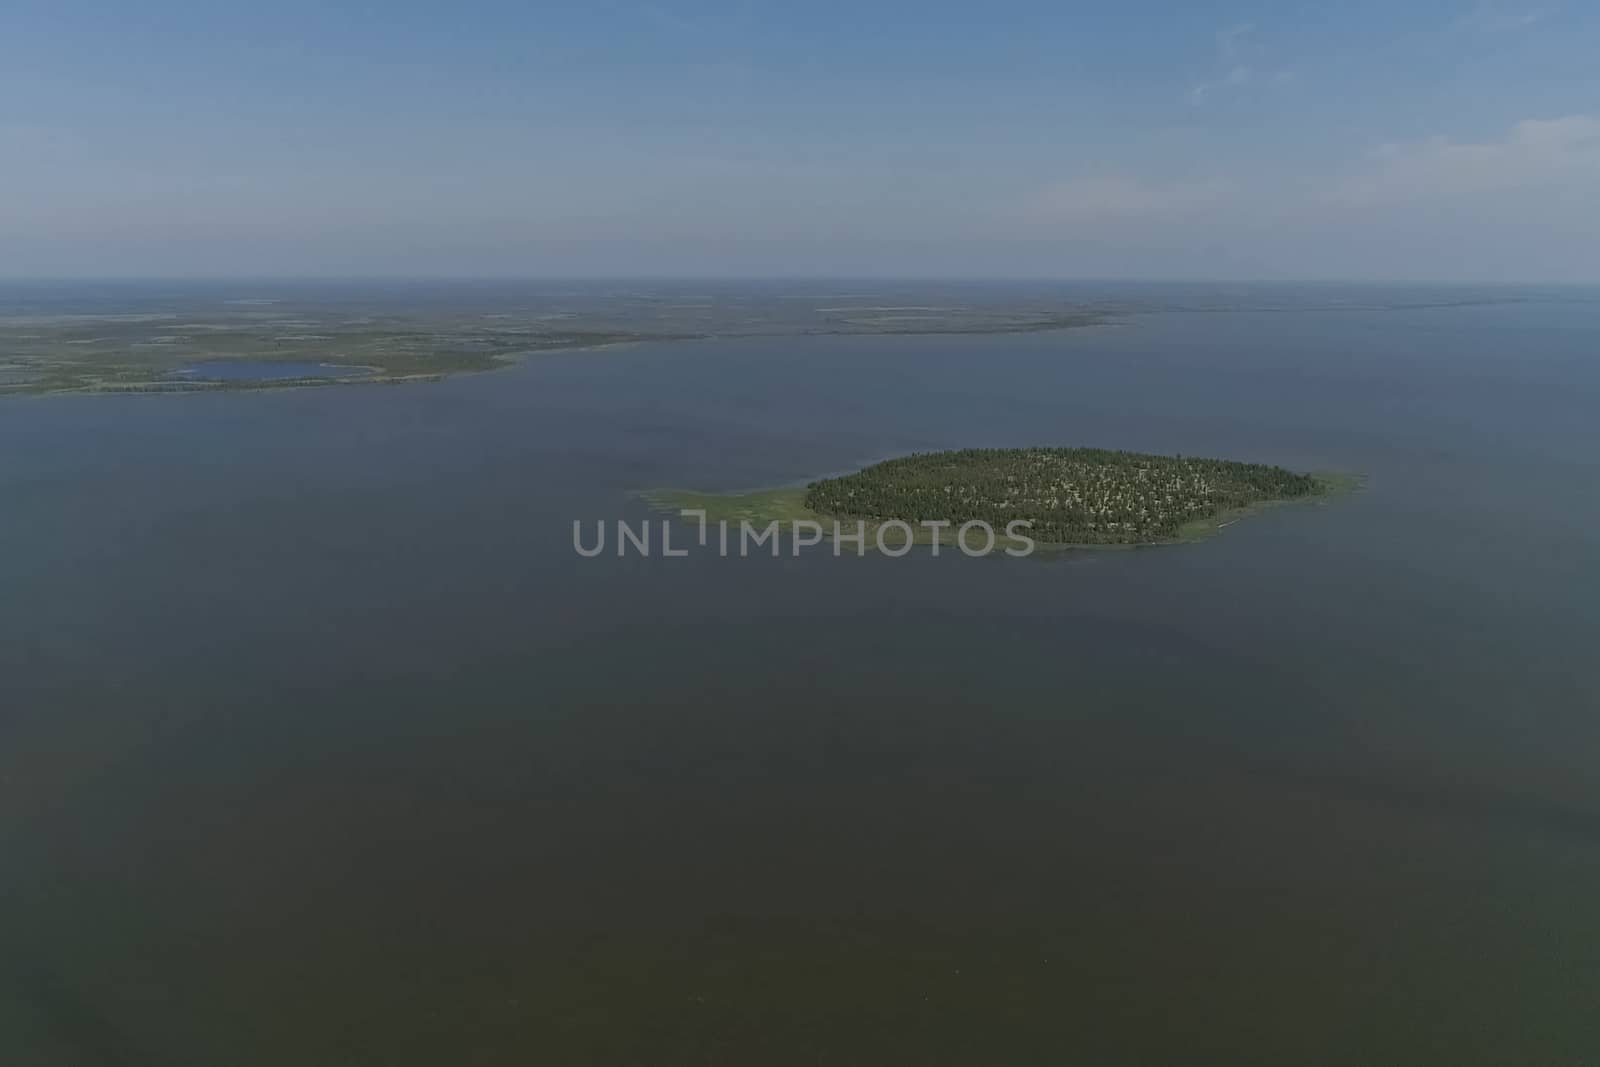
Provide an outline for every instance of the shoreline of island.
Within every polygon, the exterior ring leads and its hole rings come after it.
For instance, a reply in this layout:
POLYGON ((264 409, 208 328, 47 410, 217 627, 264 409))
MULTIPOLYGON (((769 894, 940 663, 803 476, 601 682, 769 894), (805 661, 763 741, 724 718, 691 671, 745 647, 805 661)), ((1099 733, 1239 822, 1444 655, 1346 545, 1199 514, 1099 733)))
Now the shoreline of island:
MULTIPOLYGON (((638 491, 637 496, 658 514, 676 514, 683 522, 701 525, 702 542, 707 527, 725 524, 734 529, 765 528, 775 523, 793 533, 797 524, 821 528, 824 538, 833 541, 841 529, 850 531, 847 540, 853 542, 864 531, 866 547, 904 549, 909 546, 962 547, 956 520, 924 520, 920 516, 872 515, 826 510, 817 498, 817 487, 837 479, 823 479, 801 484, 730 492, 661 488, 638 491)), ((1164 535, 1113 540, 1051 540, 1034 534, 1024 537, 1008 536, 1006 523, 1018 517, 1002 513, 992 516, 995 521, 977 520, 993 531, 998 549, 1022 547, 1046 552, 1121 550, 1189 544, 1209 539, 1246 518, 1285 504, 1322 503, 1363 488, 1365 477, 1341 471, 1321 471, 1295 476, 1310 481, 1294 483, 1306 489, 1293 495, 1255 499, 1188 517, 1164 535)), ((943 455, 935 453, 874 464, 843 478, 858 477, 895 462, 943 455)), ((1142 457, 1167 461, 1175 457, 1142 457)), ((1228 461, 1192 461, 1198 463, 1226 463, 1228 461)), ((1135 453, 1116 453, 1123 456, 1143 456, 1135 453)))

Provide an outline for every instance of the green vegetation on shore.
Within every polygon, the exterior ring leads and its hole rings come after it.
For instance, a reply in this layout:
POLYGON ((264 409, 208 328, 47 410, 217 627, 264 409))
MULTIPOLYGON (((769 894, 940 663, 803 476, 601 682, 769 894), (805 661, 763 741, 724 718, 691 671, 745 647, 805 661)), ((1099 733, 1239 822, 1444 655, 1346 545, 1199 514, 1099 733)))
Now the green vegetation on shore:
POLYGON ((807 486, 723 494, 656 489, 644 497, 659 510, 704 510, 710 523, 815 521, 830 530, 836 520, 852 529, 860 521, 872 532, 885 523, 905 523, 913 529, 915 542, 955 543, 955 529, 968 522, 985 522, 1001 536, 1012 521, 1030 522, 1026 536, 1046 546, 1124 546, 1178 542, 1202 538, 1252 512, 1277 503, 1320 498, 1354 488, 1358 480, 1346 474, 1298 474, 1280 467, 1222 460, 1081 448, 1023 448, 1015 449, 972 449, 912 455, 879 463, 853 474, 816 481, 807 486), (932 529, 923 523, 951 523, 949 529, 932 529))
POLYGON ((417 307, 397 308, 392 294, 351 301, 306 298, 232 301, 152 296, 100 310, 91 297, 66 314, 55 304, 0 310, 0 393, 185 392, 430 381, 454 374, 490 370, 535 353, 645 341, 826 335, 1000 334, 1072 329, 1105 321, 1099 311, 1063 305, 1058 299, 956 299, 949 293, 931 293, 915 306, 890 302, 890 296, 825 297, 799 300, 738 290, 717 291, 703 304, 641 293, 580 290, 522 294, 514 291, 492 301, 456 304, 419 289, 417 307))
POLYGON ((450 374, 490 370, 533 352, 607 345, 638 339, 621 332, 553 331, 533 333, 394 322, 347 321, 327 322, 235 314, 230 316, 76 316, 0 319, 0 394, 84 392, 189 392, 433 381, 450 374), (320 364, 325 373, 287 377, 205 377, 205 369, 239 363, 262 366, 320 364))

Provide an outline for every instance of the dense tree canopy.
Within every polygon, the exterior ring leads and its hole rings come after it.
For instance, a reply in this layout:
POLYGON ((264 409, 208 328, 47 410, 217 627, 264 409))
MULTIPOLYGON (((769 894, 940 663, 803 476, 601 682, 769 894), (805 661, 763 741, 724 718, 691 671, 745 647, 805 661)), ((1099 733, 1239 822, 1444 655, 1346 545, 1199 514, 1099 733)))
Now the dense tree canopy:
POLYGON ((1262 464, 1082 448, 1028 448, 1024 449, 973 449, 913 455, 876 464, 852 475, 822 480, 808 486, 806 506, 822 514, 882 521, 896 518, 910 523, 945 520, 957 524, 980 519, 1000 530, 1013 519, 1032 520, 1030 536, 1042 542, 1068 544, 1133 544, 1175 538, 1185 524, 1237 508, 1322 493, 1323 483, 1312 476, 1262 464))

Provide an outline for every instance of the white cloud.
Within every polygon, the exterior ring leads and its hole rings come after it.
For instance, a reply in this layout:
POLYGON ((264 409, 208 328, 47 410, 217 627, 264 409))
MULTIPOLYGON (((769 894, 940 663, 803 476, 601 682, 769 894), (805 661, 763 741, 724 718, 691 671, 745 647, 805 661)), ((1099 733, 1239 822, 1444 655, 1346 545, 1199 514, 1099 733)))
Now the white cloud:
POLYGON ((1576 115, 1550 119, 1526 119, 1515 124, 1503 139, 1467 143, 1438 136, 1414 143, 1382 145, 1358 169, 1335 182, 1327 198, 1338 203, 1369 206, 1419 200, 1442 200, 1505 192, 1544 193, 1587 190, 1600 204, 1600 116, 1576 115))
POLYGON ((1205 176, 1170 178, 1125 170, 1073 177, 1044 186, 992 222, 991 237, 1101 241, 1103 248, 1166 255, 1176 264, 1216 252, 1220 260, 1284 275, 1594 279, 1600 264, 1600 114, 1521 120, 1494 137, 1466 141, 1442 136, 1386 145, 1353 158, 1330 174, 1262 170, 1240 161, 1230 165, 1221 157, 1205 176))
POLYGON ((1249 37, 1254 33, 1255 27, 1254 23, 1242 23, 1218 32, 1216 36, 1218 51, 1224 62, 1229 62, 1237 59, 1247 46, 1249 37))
POLYGON ((1508 33, 1523 29, 1543 20, 1547 14, 1544 10, 1538 9, 1511 8, 1494 0, 1481 0, 1474 9, 1460 19, 1456 25, 1458 29, 1479 33, 1494 34, 1508 33))
POLYGON ((1190 105, 1201 106, 1218 90, 1232 88, 1237 89, 1253 85, 1282 85, 1292 80, 1292 73, 1286 70, 1268 74, 1251 62, 1252 57, 1258 57, 1263 51, 1254 41, 1255 27, 1254 23, 1242 23, 1216 32, 1216 74, 1192 86, 1188 94, 1190 105))
POLYGON ((1191 90, 1190 99, 1193 104, 1202 104, 1213 90, 1223 87, 1238 87, 1250 84, 1254 77, 1254 69, 1243 65, 1236 65, 1230 69, 1219 79, 1200 83, 1191 90))

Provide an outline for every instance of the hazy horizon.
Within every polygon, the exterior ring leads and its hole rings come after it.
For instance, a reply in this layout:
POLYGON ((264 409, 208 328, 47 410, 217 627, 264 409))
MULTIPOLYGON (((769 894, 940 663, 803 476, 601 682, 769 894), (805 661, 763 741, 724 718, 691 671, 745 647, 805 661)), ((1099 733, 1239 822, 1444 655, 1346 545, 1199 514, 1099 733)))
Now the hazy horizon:
POLYGON ((1335 286, 1489 289, 1501 288, 1600 289, 1600 279, 1566 280, 1540 278, 1487 280, 1416 277, 1337 277, 1161 276, 893 274, 819 274, 740 273, 708 274, 414 273, 331 273, 267 274, 215 272, 205 274, 95 275, 28 275, 0 273, 0 285, 101 284, 238 284, 347 283, 351 284, 458 283, 679 284, 869 283, 874 284, 984 285, 1029 284, 1102 285, 1335 286))

